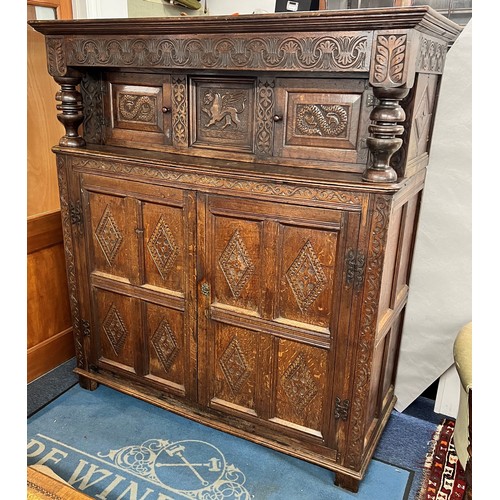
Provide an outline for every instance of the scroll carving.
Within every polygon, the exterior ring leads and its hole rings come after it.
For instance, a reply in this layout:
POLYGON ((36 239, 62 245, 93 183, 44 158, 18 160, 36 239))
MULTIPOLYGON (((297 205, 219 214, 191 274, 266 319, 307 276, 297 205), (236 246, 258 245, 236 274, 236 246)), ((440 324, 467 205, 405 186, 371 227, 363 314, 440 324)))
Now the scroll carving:
POLYGON ((200 69, 313 70, 368 71, 369 38, 367 33, 359 32, 355 34, 337 35, 323 33, 303 38, 298 38, 290 35, 258 36, 235 35, 231 37, 201 34, 195 37, 182 36, 167 38, 110 38, 98 39, 76 38, 67 41, 67 49, 68 65, 101 66, 158 67, 178 69, 200 69))

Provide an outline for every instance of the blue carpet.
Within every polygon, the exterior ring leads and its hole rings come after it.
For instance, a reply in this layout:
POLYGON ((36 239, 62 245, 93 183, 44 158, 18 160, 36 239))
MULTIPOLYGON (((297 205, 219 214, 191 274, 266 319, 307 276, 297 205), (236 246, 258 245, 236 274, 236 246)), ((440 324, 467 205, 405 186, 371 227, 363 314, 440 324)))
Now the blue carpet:
POLYGON ((333 485, 333 473, 322 468, 199 424, 103 386, 91 392, 75 386, 28 419, 28 465, 38 464, 47 466, 76 488, 97 499, 164 500, 189 498, 204 500, 234 499, 277 500, 291 499, 318 500, 328 499, 335 500, 401 500, 407 498, 413 473, 402 467, 396 467, 378 460, 372 460, 358 493, 352 494, 333 485))

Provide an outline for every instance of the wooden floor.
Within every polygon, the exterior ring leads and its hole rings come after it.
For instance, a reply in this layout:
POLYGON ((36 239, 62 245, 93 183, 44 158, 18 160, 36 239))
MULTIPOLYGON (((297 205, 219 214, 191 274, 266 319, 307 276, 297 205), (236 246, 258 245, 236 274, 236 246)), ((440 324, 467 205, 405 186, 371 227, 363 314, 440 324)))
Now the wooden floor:
POLYGON ((88 500, 92 498, 76 490, 61 480, 57 479, 54 473, 49 472, 50 476, 43 473, 31 467, 27 467, 27 500, 88 500))

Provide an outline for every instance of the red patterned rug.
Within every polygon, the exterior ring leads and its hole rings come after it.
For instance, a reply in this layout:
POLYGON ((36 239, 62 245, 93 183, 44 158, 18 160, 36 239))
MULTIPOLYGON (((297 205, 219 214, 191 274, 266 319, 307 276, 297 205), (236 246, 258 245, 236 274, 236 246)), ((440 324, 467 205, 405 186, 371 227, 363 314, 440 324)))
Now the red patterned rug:
POLYGON ((423 483, 421 490, 417 498, 419 500, 460 500, 464 497, 466 485, 464 475, 464 471, 458 459, 453 441, 453 437, 455 420, 445 419, 437 428, 430 445, 428 454, 426 458, 423 483))

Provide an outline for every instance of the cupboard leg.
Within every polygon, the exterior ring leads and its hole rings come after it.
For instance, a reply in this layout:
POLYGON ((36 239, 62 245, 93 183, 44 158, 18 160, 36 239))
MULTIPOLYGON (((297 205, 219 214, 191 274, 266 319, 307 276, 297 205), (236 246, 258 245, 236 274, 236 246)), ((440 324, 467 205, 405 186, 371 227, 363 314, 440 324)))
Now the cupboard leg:
POLYGON ((99 383, 97 382, 89 379, 81 375, 79 375, 79 384, 83 389, 92 391, 98 388, 99 383))
POLYGON ((335 477, 334 484, 339 487, 352 492, 357 493, 359 489, 360 480, 347 475, 339 473, 335 473, 335 477))

